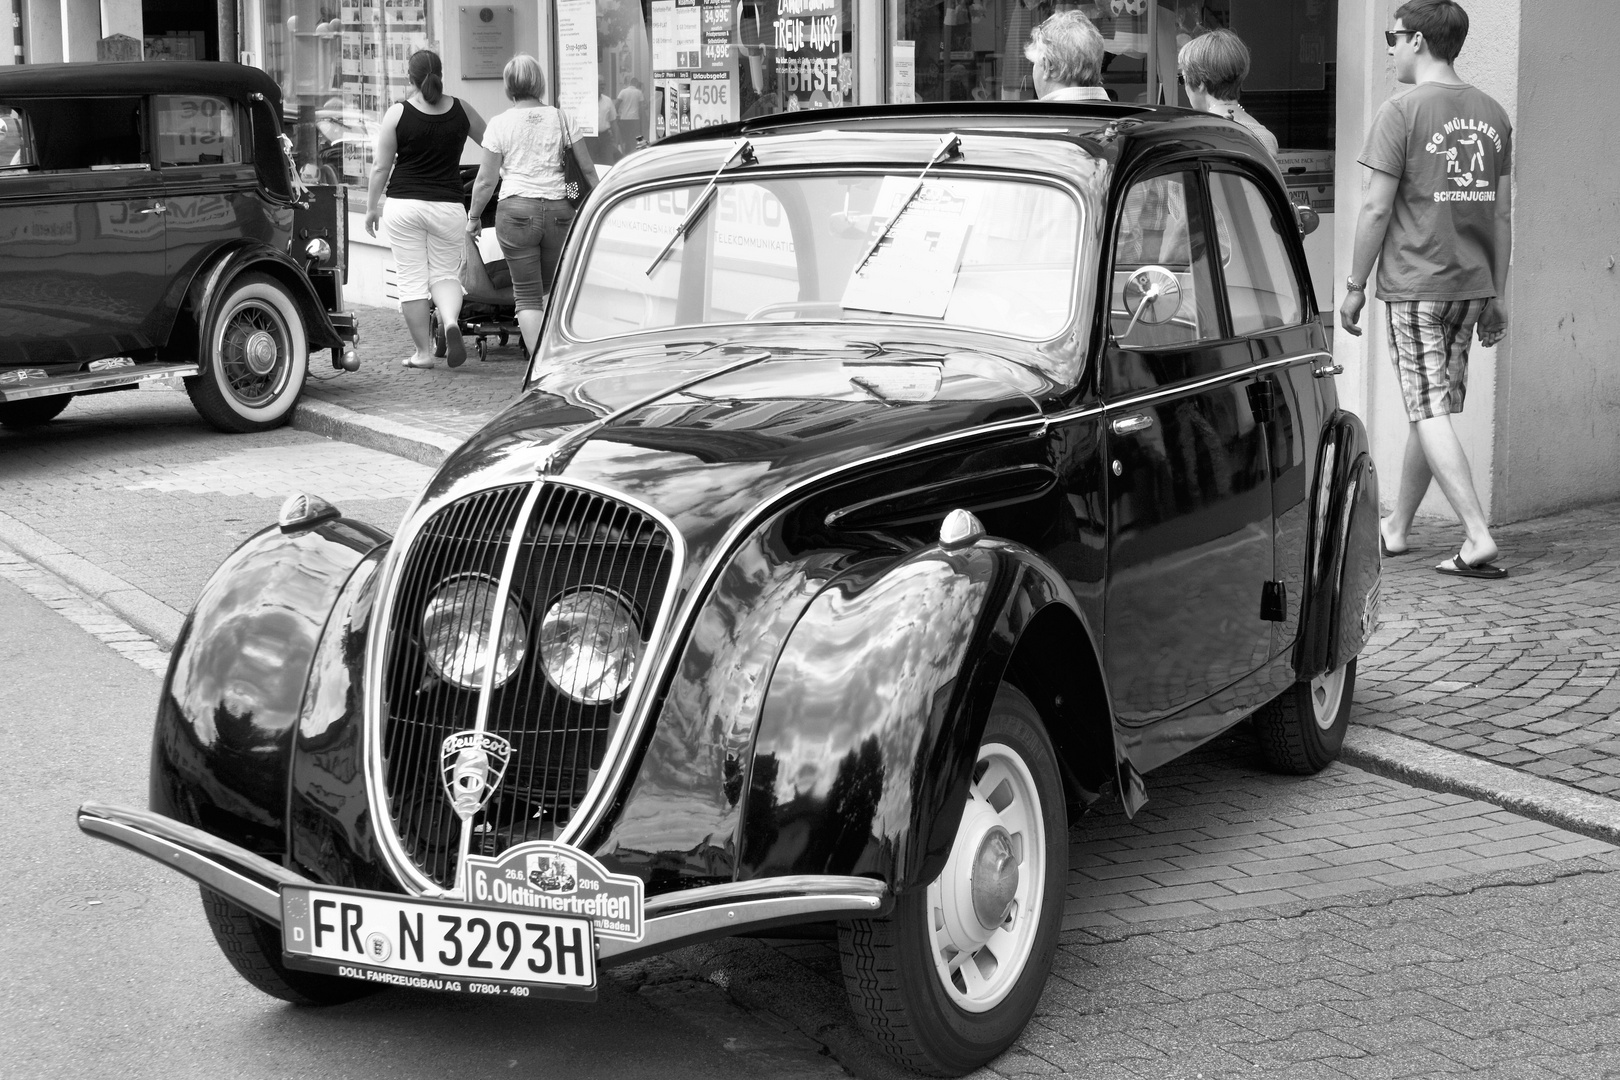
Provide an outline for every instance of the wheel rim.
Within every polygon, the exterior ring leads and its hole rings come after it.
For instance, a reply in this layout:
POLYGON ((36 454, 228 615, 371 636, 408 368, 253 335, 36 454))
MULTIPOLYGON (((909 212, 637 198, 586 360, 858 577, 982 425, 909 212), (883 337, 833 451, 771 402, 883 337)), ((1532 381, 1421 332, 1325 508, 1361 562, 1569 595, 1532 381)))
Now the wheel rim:
POLYGON ((1314 719, 1318 728, 1325 731, 1333 727, 1338 718, 1346 674, 1346 665, 1312 679, 1309 686, 1309 692, 1314 719))
POLYGON ((1003 744, 988 744, 981 748, 967 805, 944 871, 927 889, 930 943, 937 975, 950 1000, 967 1012, 984 1012, 998 1005, 1015 986, 1030 954, 1039 925, 1046 875, 1044 820, 1032 775, 1019 754, 1003 744))
POLYGON ((257 301, 249 301, 234 309, 223 322, 220 333, 218 354, 223 386, 240 404, 250 408, 262 407, 273 401, 284 387, 291 365, 291 335, 279 312, 257 301))

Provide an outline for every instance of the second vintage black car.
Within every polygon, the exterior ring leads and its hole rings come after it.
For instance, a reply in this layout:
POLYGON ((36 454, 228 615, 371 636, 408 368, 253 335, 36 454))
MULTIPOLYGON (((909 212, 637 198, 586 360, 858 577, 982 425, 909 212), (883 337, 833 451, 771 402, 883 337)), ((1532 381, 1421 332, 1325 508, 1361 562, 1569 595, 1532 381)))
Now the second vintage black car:
POLYGON ((1059 939, 1071 822, 1109 791, 1133 814, 1150 798, 1152 770, 1250 717, 1275 767, 1310 774, 1336 757, 1349 720, 1358 655, 1378 616, 1377 487, 1361 422, 1340 407, 1295 218, 1274 164, 1242 128, 1206 114, 1112 104, 1009 104, 800 112, 682 136, 625 158, 590 197, 566 247, 544 335, 521 397, 445 461, 393 537, 302 494, 218 569, 181 632, 157 714, 149 810, 84 806, 80 826, 194 877, 221 949, 254 986, 289 1001, 331 1004, 387 984, 499 996, 592 995, 598 967, 722 935, 816 926, 839 941, 850 1002, 872 1037, 901 1064, 941 1075, 968 1072, 1011 1046, 1034 1011, 1059 939))
POLYGON ((0 74, 0 426, 31 426, 52 420, 78 395, 129 389, 151 380, 181 378, 197 410, 214 427, 230 432, 261 431, 285 423, 301 391, 312 351, 330 350, 334 367, 355 370, 356 318, 342 304, 347 261, 346 200, 340 187, 301 185, 284 150, 279 86, 262 71, 233 64, 175 62, 12 66, 0 74))

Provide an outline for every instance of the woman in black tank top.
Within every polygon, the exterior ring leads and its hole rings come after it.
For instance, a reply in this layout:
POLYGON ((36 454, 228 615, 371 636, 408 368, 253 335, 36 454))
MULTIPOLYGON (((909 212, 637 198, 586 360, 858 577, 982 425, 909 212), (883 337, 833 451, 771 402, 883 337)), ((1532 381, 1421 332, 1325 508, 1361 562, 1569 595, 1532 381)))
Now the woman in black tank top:
POLYGON ((457 325, 462 299, 460 272, 464 243, 464 201, 458 166, 467 140, 482 141, 486 123, 471 106, 442 94, 442 62, 436 53, 424 49, 411 55, 408 71, 415 92, 407 100, 393 105, 385 113, 377 141, 376 161, 369 185, 365 228, 374 237, 380 219, 386 224, 394 255, 401 310, 415 345, 414 354, 400 362, 406 368, 434 366, 430 313, 435 305, 445 328, 448 364, 455 368, 465 360, 465 348, 457 325), (386 190, 387 206, 379 208, 386 190))

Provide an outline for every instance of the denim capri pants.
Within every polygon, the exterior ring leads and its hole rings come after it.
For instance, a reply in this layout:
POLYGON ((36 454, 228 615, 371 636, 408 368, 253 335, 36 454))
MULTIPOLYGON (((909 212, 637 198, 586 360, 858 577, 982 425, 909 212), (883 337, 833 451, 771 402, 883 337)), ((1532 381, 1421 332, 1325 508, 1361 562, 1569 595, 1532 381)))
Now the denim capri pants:
POLYGON ((516 195, 500 199, 496 215, 496 237, 506 258, 512 282, 516 310, 542 310, 544 298, 554 278, 565 239, 574 219, 575 210, 566 200, 535 198, 516 195))

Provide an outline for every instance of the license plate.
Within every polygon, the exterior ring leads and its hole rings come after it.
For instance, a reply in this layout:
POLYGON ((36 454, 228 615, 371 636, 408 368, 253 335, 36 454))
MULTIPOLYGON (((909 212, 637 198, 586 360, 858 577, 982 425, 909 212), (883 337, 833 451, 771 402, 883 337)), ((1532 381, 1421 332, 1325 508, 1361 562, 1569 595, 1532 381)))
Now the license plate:
POLYGON ((421 900, 344 889, 288 886, 282 888, 282 931, 284 958, 291 967, 410 988, 510 997, 555 996, 595 999, 597 949, 590 920, 560 915, 486 909, 464 904, 421 900))

